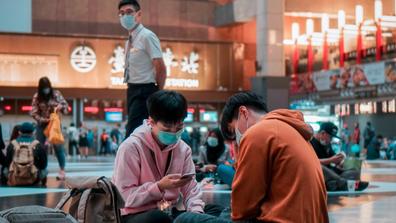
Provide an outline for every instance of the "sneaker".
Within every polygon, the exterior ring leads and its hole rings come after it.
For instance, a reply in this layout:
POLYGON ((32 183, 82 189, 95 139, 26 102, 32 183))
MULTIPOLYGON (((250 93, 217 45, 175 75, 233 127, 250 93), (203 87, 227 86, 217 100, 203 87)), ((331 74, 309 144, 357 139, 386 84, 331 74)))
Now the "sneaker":
POLYGON ((364 181, 360 181, 357 183, 356 190, 357 191, 362 191, 366 189, 367 189, 368 185, 369 187, 369 182, 364 181))
POLYGON ((55 178, 60 181, 66 180, 65 179, 65 171, 61 170, 60 170, 57 177, 55 178))

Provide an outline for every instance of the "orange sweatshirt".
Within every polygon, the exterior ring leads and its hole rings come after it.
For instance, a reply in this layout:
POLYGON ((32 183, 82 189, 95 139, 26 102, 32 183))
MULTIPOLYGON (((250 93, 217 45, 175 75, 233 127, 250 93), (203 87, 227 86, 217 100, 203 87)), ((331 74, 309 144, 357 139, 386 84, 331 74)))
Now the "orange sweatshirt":
POLYGON ((327 208, 327 195, 321 166, 309 141, 312 136, 311 128, 305 123, 301 112, 281 109, 269 113, 256 124, 247 130, 242 139, 237 159, 235 176, 232 188, 232 220, 241 220, 256 219, 266 222, 322 223, 329 223, 327 208))

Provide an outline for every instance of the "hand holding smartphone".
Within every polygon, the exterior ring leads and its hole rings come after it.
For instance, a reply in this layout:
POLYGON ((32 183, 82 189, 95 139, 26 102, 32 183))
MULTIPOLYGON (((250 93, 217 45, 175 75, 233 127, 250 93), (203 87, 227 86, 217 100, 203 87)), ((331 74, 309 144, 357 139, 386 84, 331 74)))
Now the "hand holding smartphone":
POLYGON ((183 175, 180 179, 184 179, 191 178, 192 179, 195 175, 195 173, 187 173, 183 175))

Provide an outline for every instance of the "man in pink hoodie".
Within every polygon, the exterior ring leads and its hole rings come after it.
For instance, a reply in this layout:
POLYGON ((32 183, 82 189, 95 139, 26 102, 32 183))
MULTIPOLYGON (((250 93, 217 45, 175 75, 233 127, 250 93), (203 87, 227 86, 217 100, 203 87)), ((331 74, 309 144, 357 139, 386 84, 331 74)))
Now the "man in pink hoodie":
MULTIPOLYGON (((160 91, 153 94, 147 101, 147 106, 149 114, 149 118, 138 128, 121 144, 116 156, 113 179, 113 182, 121 193, 125 201, 125 207, 120 211, 123 217, 123 221, 128 223, 137 222, 172 222, 172 216, 160 209, 168 209, 175 205, 180 195, 182 196, 184 205, 187 212, 204 213, 205 205, 201 198, 202 192, 194 177, 195 173, 195 167, 191 155, 191 148, 185 143, 180 138, 184 128, 184 120, 187 114, 187 100, 180 94, 173 91, 160 91)), ((211 207, 212 214, 220 214, 221 210, 216 211, 211 207)))

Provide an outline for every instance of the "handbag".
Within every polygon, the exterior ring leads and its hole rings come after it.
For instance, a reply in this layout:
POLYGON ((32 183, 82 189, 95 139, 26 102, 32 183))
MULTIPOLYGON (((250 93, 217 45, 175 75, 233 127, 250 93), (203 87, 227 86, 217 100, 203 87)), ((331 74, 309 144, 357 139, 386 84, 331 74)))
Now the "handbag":
POLYGON ((47 126, 44 131, 44 134, 47 138, 50 143, 56 145, 65 143, 64 142, 64 138, 62 133, 60 116, 56 113, 51 113, 50 118, 49 124, 47 126))

